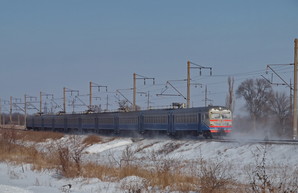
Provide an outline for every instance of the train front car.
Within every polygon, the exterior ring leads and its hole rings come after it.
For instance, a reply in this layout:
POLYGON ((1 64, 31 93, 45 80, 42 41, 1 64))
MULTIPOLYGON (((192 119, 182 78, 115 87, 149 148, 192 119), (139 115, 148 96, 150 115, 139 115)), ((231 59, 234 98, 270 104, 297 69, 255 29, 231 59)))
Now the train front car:
POLYGON ((209 109, 209 129, 210 131, 212 136, 223 136, 231 132, 232 126, 232 114, 230 110, 224 107, 213 107, 209 109))

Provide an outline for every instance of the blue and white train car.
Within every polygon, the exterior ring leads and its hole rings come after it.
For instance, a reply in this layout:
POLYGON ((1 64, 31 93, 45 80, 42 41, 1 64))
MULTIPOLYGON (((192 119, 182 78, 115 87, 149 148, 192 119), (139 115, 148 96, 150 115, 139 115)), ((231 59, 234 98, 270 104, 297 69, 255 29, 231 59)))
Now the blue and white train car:
POLYGON ((102 113, 80 114, 45 115, 28 116, 26 121, 27 125, 27 129, 40 130, 48 130, 66 132, 74 131, 83 132, 96 132, 111 131, 116 133, 132 131, 141 133, 150 132, 163 132, 170 135, 183 134, 202 135, 207 138, 217 134, 226 134, 231 132, 232 128, 232 115, 230 110, 221 106, 209 106, 207 107, 184 108, 180 109, 166 109, 150 110, 126 112, 108 112, 102 113))

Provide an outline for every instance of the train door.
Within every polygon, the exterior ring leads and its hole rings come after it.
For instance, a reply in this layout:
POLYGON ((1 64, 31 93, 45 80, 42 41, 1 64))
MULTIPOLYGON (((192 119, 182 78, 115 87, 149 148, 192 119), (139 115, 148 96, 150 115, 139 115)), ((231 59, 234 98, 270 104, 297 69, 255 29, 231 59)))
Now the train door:
POLYGON ((174 125, 173 121, 174 123, 174 117, 173 119, 174 116, 172 112, 168 114, 168 129, 167 133, 170 134, 174 134, 175 133, 173 125, 174 125))
POLYGON ((82 132, 82 117, 79 117, 78 120, 78 130, 81 134, 82 132))
POLYGON ((33 116, 32 119, 32 126, 33 130, 36 130, 35 125, 35 120, 33 116))
POLYGON ((114 131, 115 133, 119 133, 119 117, 117 114, 114 118, 114 131))
POLYGON ((41 117, 41 130, 42 130, 46 129, 44 127, 44 117, 41 117))
POLYGON ((203 133, 202 132, 201 123, 202 125, 202 119, 201 115, 203 114, 199 113, 197 115, 197 121, 198 119, 197 126, 197 134, 203 133))
POLYGON ((52 131, 56 130, 55 129, 55 118, 53 116, 52 121, 52 131))
POLYGON ((144 133, 144 117, 142 113, 138 118, 138 128, 140 133, 144 133))
POLYGON ((63 127, 65 133, 66 132, 67 132, 68 125, 67 124, 67 117, 65 115, 63 122, 64 120, 64 129, 63 127))
POLYGON ((98 132, 99 130, 99 120, 97 116, 95 119, 95 131, 98 132))

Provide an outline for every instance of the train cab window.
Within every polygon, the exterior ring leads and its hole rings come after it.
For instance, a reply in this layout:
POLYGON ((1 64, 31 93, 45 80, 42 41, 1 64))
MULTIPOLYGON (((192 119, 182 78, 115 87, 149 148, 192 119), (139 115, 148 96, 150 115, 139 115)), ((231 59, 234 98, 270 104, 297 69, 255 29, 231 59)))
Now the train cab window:
POLYGON ((221 117, 219 113, 211 113, 210 116, 211 114, 211 119, 220 119, 221 117))
POLYGON ((222 113, 222 118, 225 119, 231 119, 231 113, 222 113))

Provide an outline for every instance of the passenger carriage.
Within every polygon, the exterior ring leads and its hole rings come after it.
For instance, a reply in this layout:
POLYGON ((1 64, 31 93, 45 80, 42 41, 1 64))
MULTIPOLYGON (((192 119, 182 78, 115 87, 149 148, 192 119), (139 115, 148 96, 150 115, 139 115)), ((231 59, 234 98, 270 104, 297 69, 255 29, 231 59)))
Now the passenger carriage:
POLYGON ((207 138, 219 134, 224 135, 231 132, 232 128, 232 115, 230 110, 221 106, 210 106, 206 107, 185 108, 177 109, 166 109, 150 110, 126 112, 110 112, 100 113, 78 114, 46 115, 27 116, 27 129, 42 130, 49 130, 65 132, 73 131, 84 132, 97 132, 108 131, 117 133, 122 132, 137 132, 141 133, 158 131, 166 133, 170 135, 176 135, 180 134, 187 135, 202 135, 207 138))

